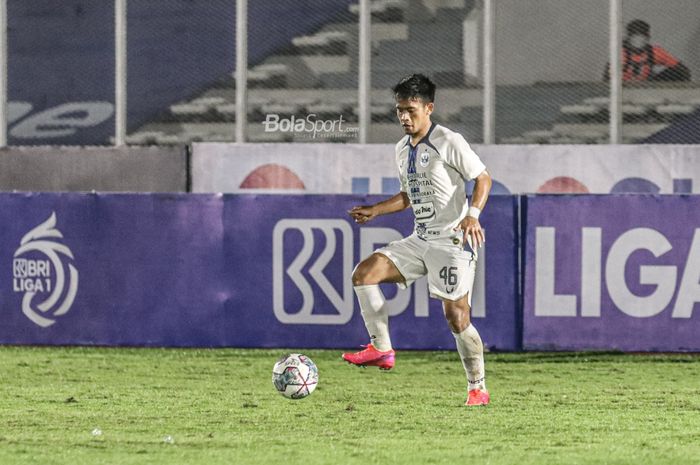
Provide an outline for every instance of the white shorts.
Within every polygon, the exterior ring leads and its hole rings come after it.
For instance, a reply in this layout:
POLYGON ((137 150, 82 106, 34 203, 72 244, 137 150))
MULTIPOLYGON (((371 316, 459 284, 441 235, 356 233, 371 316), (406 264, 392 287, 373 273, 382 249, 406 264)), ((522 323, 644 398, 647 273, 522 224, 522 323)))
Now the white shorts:
POLYGON ((421 277, 427 275, 430 295, 434 298, 455 301, 462 298, 469 293, 469 305, 471 305, 471 299, 476 267, 477 256, 470 251, 464 249, 458 241, 453 242, 453 238, 444 238, 428 241, 422 240, 414 234, 403 239, 389 243, 385 246, 374 251, 391 259, 406 282, 398 284, 400 288, 405 288, 421 277))

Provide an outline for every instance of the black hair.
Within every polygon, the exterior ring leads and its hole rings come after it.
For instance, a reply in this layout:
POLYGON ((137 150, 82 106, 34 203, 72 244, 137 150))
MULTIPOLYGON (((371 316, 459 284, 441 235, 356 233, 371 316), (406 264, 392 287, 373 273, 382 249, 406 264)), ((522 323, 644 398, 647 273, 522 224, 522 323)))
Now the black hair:
POLYGON ((420 99, 425 103, 429 103, 434 102, 436 86, 428 77, 422 74, 412 74, 401 79, 392 89, 396 100, 401 100, 420 99))
POLYGON ((636 34, 640 34, 645 36, 650 37, 650 25, 645 21, 640 19, 636 19, 629 22, 626 27, 627 31, 627 35, 630 36, 636 34))

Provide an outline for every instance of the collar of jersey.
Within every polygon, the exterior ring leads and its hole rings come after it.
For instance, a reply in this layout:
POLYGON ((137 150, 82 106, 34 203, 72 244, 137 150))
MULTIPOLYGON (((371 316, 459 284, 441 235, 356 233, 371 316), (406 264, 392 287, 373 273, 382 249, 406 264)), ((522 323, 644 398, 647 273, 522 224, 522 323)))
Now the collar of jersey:
POLYGON ((414 146, 410 144, 411 136, 407 134, 407 140, 405 145, 403 146, 409 146, 409 149, 414 149, 420 144, 424 142, 428 144, 429 145, 433 145, 429 143, 429 137, 436 126, 436 122, 431 122, 431 126, 429 130, 423 138, 414 146))

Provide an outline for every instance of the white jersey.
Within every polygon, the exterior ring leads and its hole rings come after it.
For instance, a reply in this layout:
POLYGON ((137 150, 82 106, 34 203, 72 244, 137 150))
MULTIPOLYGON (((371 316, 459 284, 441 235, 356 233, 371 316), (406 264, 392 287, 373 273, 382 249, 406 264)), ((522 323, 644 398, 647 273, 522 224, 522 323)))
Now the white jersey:
POLYGON ((433 123, 426 136, 421 139, 415 147, 410 144, 410 135, 403 138, 396 146, 396 161, 398 166, 402 192, 408 195, 415 217, 415 233, 420 239, 428 240, 454 236, 456 227, 466 215, 468 208, 465 186, 465 182, 474 179, 487 168, 471 148, 463 136, 440 125, 433 123))

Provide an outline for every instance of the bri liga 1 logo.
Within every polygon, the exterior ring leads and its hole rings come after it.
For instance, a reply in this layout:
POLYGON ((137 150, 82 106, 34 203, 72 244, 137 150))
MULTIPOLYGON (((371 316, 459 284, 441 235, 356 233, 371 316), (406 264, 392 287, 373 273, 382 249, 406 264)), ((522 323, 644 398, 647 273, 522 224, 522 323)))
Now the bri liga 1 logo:
POLYGON ((61 242, 63 235, 56 227, 56 215, 53 211, 51 216, 44 222, 32 229, 21 239, 19 248, 15 251, 13 261, 13 288, 14 292, 23 294, 22 303, 22 312, 34 323, 45 328, 54 324, 57 317, 64 315, 70 310, 78 290, 79 274, 73 263, 74 258, 71 250, 61 242))

